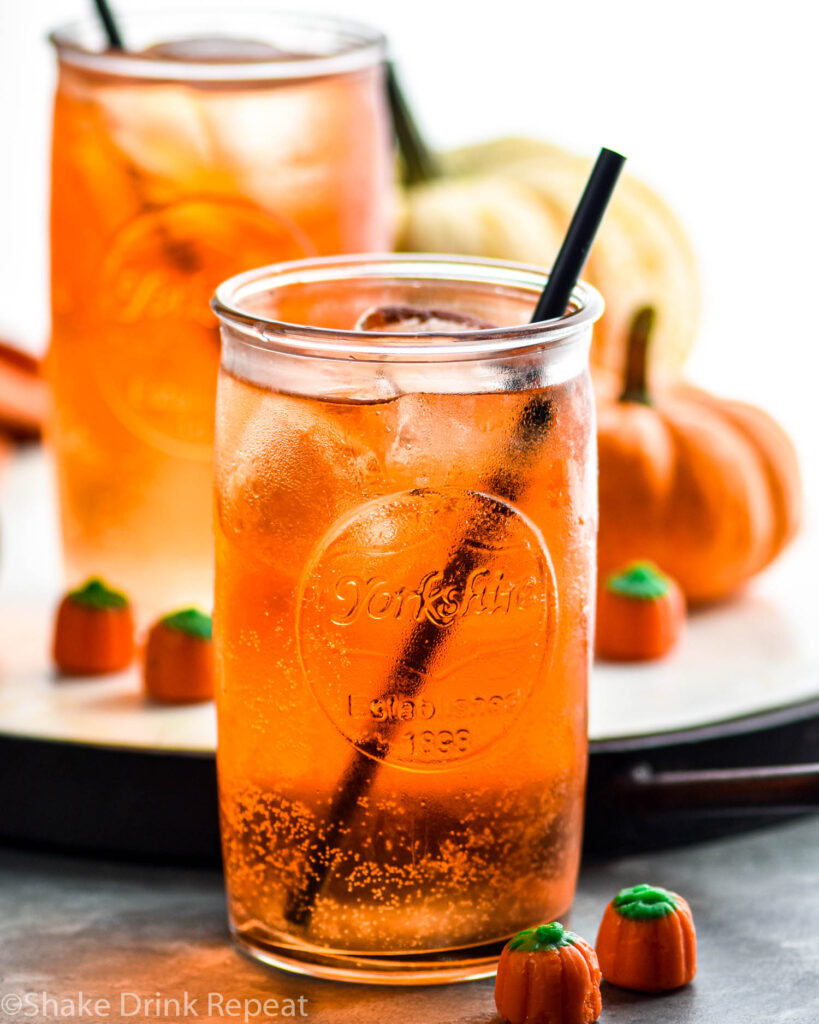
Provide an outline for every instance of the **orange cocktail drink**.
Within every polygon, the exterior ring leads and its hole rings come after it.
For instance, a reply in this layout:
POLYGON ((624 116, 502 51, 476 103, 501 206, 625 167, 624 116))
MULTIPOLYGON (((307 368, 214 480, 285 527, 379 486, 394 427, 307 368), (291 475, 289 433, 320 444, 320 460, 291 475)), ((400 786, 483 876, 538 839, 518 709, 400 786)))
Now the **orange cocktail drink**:
POLYGON ((245 274, 220 287, 214 304, 224 331, 216 430, 216 630, 220 801, 231 926, 239 941, 264 960, 326 976, 387 981, 447 980, 491 974, 501 945, 516 930, 565 914, 572 902, 579 859, 587 747, 586 706, 596 522, 594 419, 587 363, 592 326, 603 305, 594 289, 578 286, 568 315, 546 324, 528 325, 544 275, 516 265, 455 258, 398 256, 304 261, 245 274))
POLYGON ((319 18, 227 11, 220 17, 152 14, 122 21, 129 52, 104 51, 90 24, 54 33, 60 64, 54 119, 52 207, 52 336, 49 365, 55 405, 52 434, 57 463, 65 559, 70 580, 101 574, 132 593, 142 611, 166 610, 186 601, 210 602, 212 579, 212 426, 220 337, 207 304, 214 287, 227 276, 256 265, 318 254, 384 250, 390 243, 392 180, 390 132, 383 94, 383 39, 365 27, 319 18))

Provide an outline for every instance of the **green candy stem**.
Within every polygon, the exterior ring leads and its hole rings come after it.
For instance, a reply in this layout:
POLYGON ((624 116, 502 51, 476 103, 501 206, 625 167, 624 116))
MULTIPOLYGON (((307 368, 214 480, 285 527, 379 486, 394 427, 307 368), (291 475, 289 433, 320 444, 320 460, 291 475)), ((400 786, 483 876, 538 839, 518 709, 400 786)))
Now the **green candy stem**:
POLYGON ((212 621, 210 616, 206 615, 198 609, 192 607, 169 614, 161 619, 161 623, 169 628, 181 631, 188 635, 202 639, 211 640, 212 636, 212 621))
POLYGON ((70 592, 68 596, 72 602, 83 607, 99 611, 125 608, 129 606, 129 601, 125 594, 110 587, 102 580, 98 578, 91 578, 81 587, 70 592))
POLYGON ((622 571, 611 575, 606 579, 605 586, 609 592, 640 600, 655 600, 666 595, 670 588, 669 580, 656 566, 649 562, 633 562, 622 571))
POLYGON ((640 884, 633 887, 621 890, 613 900, 613 905, 618 914, 625 918, 635 921, 649 921, 664 917, 678 910, 676 900, 673 893, 660 887, 654 887, 647 884, 640 884))
POLYGON ((511 951, 528 953, 547 951, 574 944, 578 937, 573 933, 567 930, 558 922, 552 922, 518 932, 510 941, 508 947, 511 951))

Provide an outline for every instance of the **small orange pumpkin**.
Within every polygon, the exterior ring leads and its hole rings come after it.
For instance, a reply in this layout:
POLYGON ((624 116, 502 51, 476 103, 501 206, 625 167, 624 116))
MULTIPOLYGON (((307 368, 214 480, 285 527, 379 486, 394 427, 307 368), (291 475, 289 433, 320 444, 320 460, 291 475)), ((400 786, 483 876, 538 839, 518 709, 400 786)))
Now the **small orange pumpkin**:
POLYGON ((669 652, 679 641, 685 625, 685 598, 677 583, 649 562, 636 562, 600 581, 597 597, 595 648, 597 655, 605 660, 624 661, 641 661, 659 658, 669 652))
POLYGON ((581 938, 566 929, 557 921, 521 931, 508 942, 501 953, 495 985, 495 1001, 499 1014, 507 1024, 590 1024, 598 1019, 602 1008, 599 985, 601 976, 594 949, 581 938))
POLYGON ((211 618, 194 608, 189 608, 162 617, 150 630, 146 647, 144 667, 144 683, 146 694, 159 703, 180 704, 207 701, 213 699, 214 683, 214 666, 211 618))
POLYGON ((689 983, 696 974, 696 934, 690 907, 680 895, 661 888, 642 884, 621 891, 607 906, 602 919, 596 943, 596 950, 603 978, 610 983, 624 988, 646 992, 658 992, 678 988, 689 983))
POLYGON ((599 570, 603 578, 635 559, 650 559, 677 580, 690 603, 702 603, 725 598, 771 562, 796 533, 800 521, 801 491, 798 463, 791 442, 774 420, 757 408, 737 402, 724 401, 685 384, 648 392, 646 361, 654 311, 646 307, 637 314, 630 334, 625 384, 617 400, 599 402, 598 427, 600 516, 598 543, 599 570))
POLYGON ((134 658, 134 626, 130 602, 124 594, 109 587, 100 579, 92 578, 83 586, 66 594, 59 606, 56 619, 53 647, 54 662, 61 673, 68 676, 100 675, 124 670, 134 658))

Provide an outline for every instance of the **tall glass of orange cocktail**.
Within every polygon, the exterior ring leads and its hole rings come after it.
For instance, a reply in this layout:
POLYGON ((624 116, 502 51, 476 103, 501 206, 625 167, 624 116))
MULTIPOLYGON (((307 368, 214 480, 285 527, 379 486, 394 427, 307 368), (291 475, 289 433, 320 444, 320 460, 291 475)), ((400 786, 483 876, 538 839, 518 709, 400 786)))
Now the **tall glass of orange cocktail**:
POLYGON ((313 255, 389 248, 392 175, 388 121, 382 86, 383 37, 364 26, 305 16, 228 11, 218 15, 158 13, 122 20, 128 52, 107 51, 93 23, 54 33, 60 67, 54 119, 52 207, 52 338, 48 364, 56 407, 52 433, 57 462, 65 558, 71 580, 101 573, 130 591, 145 612, 195 600, 210 601, 212 574, 212 424, 220 338, 206 304, 216 284, 228 275, 264 263, 313 255))
POLYGON ((238 941, 263 960, 324 976, 394 982, 448 980, 490 974, 502 943, 521 928, 563 915, 572 903, 579 858, 586 757, 586 700, 596 521, 594 420, 587 361, 593 323, 603 308, 598 293, 580 284, 561 320, 528 324, 545 278, 529 267, 457 258, 399 256, 302 261, 244 274, 219 287, 214 303, 224 335, 216 427, 216 606, 220 801, 231 926, 238 941))

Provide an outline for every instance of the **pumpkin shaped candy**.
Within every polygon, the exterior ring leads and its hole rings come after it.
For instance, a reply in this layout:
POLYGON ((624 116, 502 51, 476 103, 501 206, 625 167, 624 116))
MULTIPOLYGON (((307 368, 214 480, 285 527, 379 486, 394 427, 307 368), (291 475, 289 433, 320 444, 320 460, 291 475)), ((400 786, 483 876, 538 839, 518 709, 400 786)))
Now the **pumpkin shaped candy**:
POLYGON ((636 562, 600 581, 598 588, 595 641, 595 653, 604 660, 621 661, 643 661, 662 657, 678 643, 684 629, 686 609, 684 596, 677 583, 649 562, 636 562))
POLYGON ((152 627, 148 636, 145 652, 143 679, 146 695, 156 702, 168 704, 186 704, 212 700, 214 690, 214 662, 211 618, 195 608, 186 608, 159 619, 152 627))
POLYGON ((654 312, 646 307, 635 316, 630 335, 625 379, 618 397, 599 395, 606 382, 598 380, 599 523, 598 561, 601 580, 636 559, 653 561, 679 583, 689 603, 698 604, 726 598, 768 565, 794 536, 799 524, 801 499, 800 474, 793 446, 778 424, 762 410, 739 402, 722 400, 683 383, 649 390, 647 375, 647 354, 654 312))
POLYGON ((661 888, 641 884, 620 891, 607 906, 602 919, 596 943, 596 950, 603 978, 610 983, 624 988, 650 993, 678 988, 689 983, 696 974, 696 935, 691 911, 687 902, 677 894, 661 888))
POLYGON ((53 659, 62 676, 95 676, 122 671, 132 662, 135 651, 133 615, 131 605, 126 595, 110 587, 99 578, 91 578, 81 587, 66 594, 60 603, 56 618, 53 642, 53 659))
POLYGON ((599 984, 601 975, 594 950, 579 936, 567 930, 557 921, 520 931, 504 947, 499 961, 495 989, 495 1001, 499 1014, 507 1024, 590 1024, 598 1019, 602 1008, 599 984))

